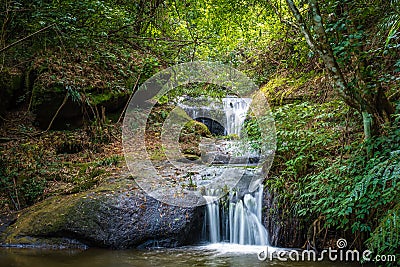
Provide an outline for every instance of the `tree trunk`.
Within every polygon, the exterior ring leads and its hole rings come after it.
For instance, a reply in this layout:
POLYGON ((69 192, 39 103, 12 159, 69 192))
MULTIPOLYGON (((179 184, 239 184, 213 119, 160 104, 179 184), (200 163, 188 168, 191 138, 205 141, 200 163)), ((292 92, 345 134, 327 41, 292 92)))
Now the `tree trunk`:
POLYGON ((286 0, 288 7, 298 23, 307 43, 312 50, 317 53, 324 63, 326 69, 332 80, 334 88, 343 99, 349 106, 358 110, 363 117, 364 133, 366 139, 370 138, 376 131, 372 130, 380 127, 382 121, 390 121, 390 115, 393 114, 394 110, 384 92, 376 94, 374 95, 375 101, 369 101, 362 97, 360 88, 356 88, 349 86, 341 69, 334 56, 332 48, 326 34, 319 8, 316 0, 308 0, 312 17, 312 24, 314 32, 314 37, 300 12, 292 0, 286 0), (383 115, 386 119, 381 119, 383 115))

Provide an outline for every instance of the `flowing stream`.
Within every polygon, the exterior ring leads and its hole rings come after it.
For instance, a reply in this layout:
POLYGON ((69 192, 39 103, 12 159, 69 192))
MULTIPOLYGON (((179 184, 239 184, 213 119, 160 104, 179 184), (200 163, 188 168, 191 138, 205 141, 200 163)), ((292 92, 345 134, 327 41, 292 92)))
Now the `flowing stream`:
POLYGON ((9 248, 0 248, 0 267, 131 267, 135 266, 146 267, 157 266, 162 267, 211 266, 215 267, 232 266, 242 267, 255 266, 271 266, 278 267, 282 266, 311 267, 356 266, 361 266, 354 263, 325 261, 321 262, 313 262, 309 261, 305 262, 280 261, 276 260, 272 261, 262 261, 258 260, 257 255, 261 248, 257 246, 248 246, 232 244, 212 244, 214 245, 184 247, 173 249, 156 248, 144 250, 119 250, 89 249, 84 251, 76 250, 56 250, 9 248))
MULTIPOLYGON (((239 183, 245 181, 244 186, 232 189, 227 196, 222 198, 218 197, 218 188, 211 188, 204 197, 208 203, 205 207, 206 213, 203 230, 204 243, 194 246, 190 246, 171 249, 163 248, 154 248, 139 250, 135 249, 118 251, 91 248, 87 250, 57 250, 33 248, 0 248, 0 267, 98 267, 153 266, 247 266, 308 266, 312 267, 333 266, 360 266, 354 263, 321 261, 317 262, 309 261, 302 262, 271 260, 263 261, 259 260, 258 255, 267 248, 269 253, 277 249, 269 246, 268 232, 262 223, 263 186, 260 182, 256 183, 255 190, 249 190, 249 181, 258 174, 256 169, 247 169, 243 166, 243 178, 239 183)), ((181 103, 180 107, 192 118, 201 121, 209 127, 212 132, 225 135, 234 134, 239 136, 250 104, 249 99, 228 97, 221 100, 223 104, 198 105, 198 101, 181 103), (192 104, 197 103, 197 107, 192 104)), ((225 158, 217 155, 225 155, 225 152, 217 151, 222 147, 225 151, 229 145, 206 145, 205 161, 211 156, 210 162, 217 162, 219 166, 212 166, 203 173, 194 174, 193 179, 199 186, 206 185, 218 178, 223 173, 228 173, 228 177, 234 177, 239 170, 228 166, 227 162, 248 165, 249 159, 258 158, 251 154, 240 157, 234 156, 234 151, 230 151, 231 157, 225 158), (212 179, 207 177, 217 177, 212 179)))

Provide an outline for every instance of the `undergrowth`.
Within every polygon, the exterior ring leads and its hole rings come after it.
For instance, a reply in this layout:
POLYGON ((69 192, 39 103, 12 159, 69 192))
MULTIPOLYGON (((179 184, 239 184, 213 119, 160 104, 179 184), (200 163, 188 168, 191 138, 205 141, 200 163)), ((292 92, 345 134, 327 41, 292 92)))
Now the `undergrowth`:
MULTIPOLYGON (((12 120, 8 120, 7 124, 0 128, 1 135, 13 137, 5 140, 9 142, 0 143, 0 213, 20 210, 53 195, 77 193, 90 189, 98 185, 105 178, 121 168, 120 164, 123 160, 121 155, 122 151, 120 140, 111 137, 118 134, 119 130, 115 127, 110 125, 108 129, 109 138, 98 141, 98 136, 91 134, 90 129, 79 129, 72 131, 49 131, 38 137, 26 137, 33 129, 27 132, 21 130, 15 131, 15 125, 19 120, 15 118, 12 120)), ((9 116, 15 115, 12 111, 9 116)), ((31 123, 26 121, 27 126, 31 123)))
POLYGON ((399 245, 400 241, 399 213, 400 183, 400 116, 397 110, 392 126, 385 127, 385 134, 367 141, 364 140, 355 118, 359 115, 350 111, 341 101, 331 101, 323 104, 307 103, 294 103, 274 108, 277 131, 277 150, 275 160, 266 184, 276 195, 279 207, 272 212, 278 213, 281 219, 289 216, 299 218, 309 241, 313 247, 320 248, 334 244, 333 240, 346 237, 349 249, 369 249, 376 255, 396 255, 400 259, 399 245))

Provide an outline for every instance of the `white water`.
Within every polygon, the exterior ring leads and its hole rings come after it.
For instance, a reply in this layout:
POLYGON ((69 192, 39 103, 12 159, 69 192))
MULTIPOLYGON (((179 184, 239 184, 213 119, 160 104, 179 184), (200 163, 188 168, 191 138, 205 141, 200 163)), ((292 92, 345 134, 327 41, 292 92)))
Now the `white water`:
POLYGON ((222 99, 223 105, 223 109, 225 113, 226 119, 226 135, 233 134, 240 136, 240 132, 246 118, 247 113, 252 99, 248 98, 227 97, 222 99))
POLYGON ((204 118, 217 122, 225 128, 224 135, 235 134, 239 136, 248 112, 251 101, 251 98, 241 98, 232 96, 228 97, 222 98, 222 104, 213 99, 201 98, 191 98, 187 100, 182 99, 176 104, 181 108, 193 119, 204 118))
MULTIPOLYGON (((269 245, 268 238, 268 233, 261 221, 261 216, 263 187, 260 183, 258 190, 250 194, 245 194, 244 197, 236 202, 229 201, 228 209, 228 213, 224 212, 223 208, 218 204, 218 200, 210 196, 204 196, 207 200, 206 224, 206 231, 208 234, 207 240, 213 243, 228 241, 233 244, 248 245, 253 245, 264 246, 269 245), (221 232, 226 234, 223 237, 221 232)), ((232 194, 228 199, 233 199, 232 194)))
POLYGON ((220 220, 219 211, 219 206, 218 197, 210 196, 204 196, 207 201, 207 216, 209 228, 209 239, 211 243, 215 243, 219 242, 220 238, 220 229, 219 224, 220 220))

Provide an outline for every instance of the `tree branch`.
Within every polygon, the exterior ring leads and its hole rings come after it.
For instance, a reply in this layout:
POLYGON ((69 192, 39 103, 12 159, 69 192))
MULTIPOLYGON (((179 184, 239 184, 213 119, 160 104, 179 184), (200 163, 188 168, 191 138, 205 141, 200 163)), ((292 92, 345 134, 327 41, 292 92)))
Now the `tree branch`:
POLYGON ((50 28, 55 25, 57 24, 55 23, 52 24, 47 26, 27 36, 21 39, 20 39, 13 43, 7 46, 0 49, 0 53, 1 53, 6 50, 22 42, 27 39, 28 39, 33 36, 50 28))
POLYGON ((140 72, 137 78, 134 86, 133 87, 132 92, 125 106, 124 107, 123 111, 122 111, 118 120, 117 122, 118 124, 121 120, 126 111, 127 108, 134 94, 135 94, 137 90, 137 86, 139 82, 141 75, 141 74, 140 72))
POLYGON ((68 92, 67 92, 64 98, 62 103, 61 104, 52 118, 52 119, 49 124, 47 128, 44 132, 45 132, 49 131, 52 126, 53 123, 60 111, 64 106, 66 104, 69 94, 68 92))
POLYGON ((317 4, 315 0, 309 0, 316 37, 318 41, 314 39, 311 33, 298 9, 292 0, 286 0, 287 4, 293 15, 296 19, 305 38, 307 43, 312 50, 318 54, 323 61, 325 66, 334 82, 335 87, 339 94, 349 106, 361 111, 364 101, 361 96, 352 90, 350 90, 337 62, 333 54, 333 52, 327 38, 322 20, 317 4))
POLYGON ((319 51, 318 47, 316 47, 315 41, 312 36, 300 12, 292 0, 286 0, 288 6, 300 27, 301 30, 304 36, 307 43, 311 49, 312 50, 317 53, 319 54, 318 50, 319 51))

